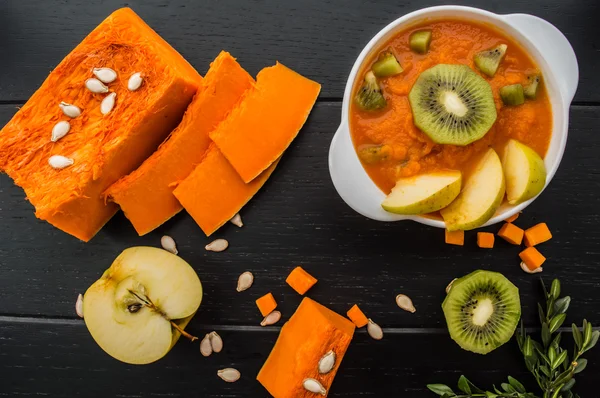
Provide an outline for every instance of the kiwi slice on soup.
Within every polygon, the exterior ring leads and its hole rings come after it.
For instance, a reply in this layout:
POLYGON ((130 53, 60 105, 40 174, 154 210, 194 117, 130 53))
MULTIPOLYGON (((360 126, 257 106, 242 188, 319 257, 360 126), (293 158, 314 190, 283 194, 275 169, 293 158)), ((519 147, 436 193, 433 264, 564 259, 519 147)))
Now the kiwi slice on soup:
POLYGON ((504 44, 501 44, 497 46, 490 49, 485 50, 478 53, 474 56, 474 62, 478 69, 488 76, 493 77, 498 69, 501 62, 504 58, 508 46, 504 44))
POLYGON ((363 84, 355 96, 355 101, 360 108, 367 111, 372 111, 384 108, 388 104, 382 93, 382 91, 376 78, 373 72, 370 71, 366 73, 363 84))

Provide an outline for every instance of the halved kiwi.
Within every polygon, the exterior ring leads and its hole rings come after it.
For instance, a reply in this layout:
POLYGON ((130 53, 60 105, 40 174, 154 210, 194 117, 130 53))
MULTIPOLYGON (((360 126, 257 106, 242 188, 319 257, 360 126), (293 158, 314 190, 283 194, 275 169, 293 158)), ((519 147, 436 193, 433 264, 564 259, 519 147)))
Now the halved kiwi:
POLYGON ((505 86, 499 89, 500 96, 502 100, 505 105, 510 105, 514 106, 523 104, 525 101, 523 86, 520 84, 515 84, 511 85, 505 86))
POLYGON ((481 354, 487 354, 510 340, 513 335, 519 321, 521 313, 521 308, 518 288, 500 273, 482 270, 478 270, 455 281, 442 305, 448 328, 451 338, 463 349, 481 354))
POLYGON ((537 95, 537 91, 540 83, 541 83, 541 75, 539 74, 535 74, 533 75, 528 76, 528 83, 529 84, 524 87, 524 94, 526 98, 531 99, 535 99, 537 95))
POLYGON ((377 61, 373 64, 371 69, 376 77, 387 77, 397 75, 403 71, 402 67, 394 55, 391 51, 385 51, 380 54, 377 61))
POLYGON ((420 54, 424 54, 428 52, 430 43, 431 42, 432 32, 429 30, 425 30, 423 31, 419 31, 412 33, 409 39, 409 43, 411 50, 415 52, 420 54))
POLYGON ((384 108, 387 104, 376 78, 372 71, 366 73, 363 84, 355 96, 355 100, 359 107, 364 110, 371 111, 384 108))
POLYGON ((483 137, 495 122, 497 115, 492 90, 490 84, 466 65, 455 65, 439 64, 421 73, 411 90, 409 97, 415 125, 438 144, 467 145, 483 137))
POLYGON ((485 50, 478 53, 474 56, 474 62, 478 69, 488 76, 493 77, 497 70, 506 53, 507 48, 507 44, 501 44, 497 46, 490 49, 485 50))

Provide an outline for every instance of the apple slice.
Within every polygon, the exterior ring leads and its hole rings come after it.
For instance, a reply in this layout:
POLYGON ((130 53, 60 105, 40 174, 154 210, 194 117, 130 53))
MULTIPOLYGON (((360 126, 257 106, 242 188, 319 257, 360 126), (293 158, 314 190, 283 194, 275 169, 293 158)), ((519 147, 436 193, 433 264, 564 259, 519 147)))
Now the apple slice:
POLYGON ((546 178, 546 169, 543 159, 531 148, 517 140, 511 139, 507 144, 504 151, 503 165, 506 182, 506 189, 508 204, 515 205, 521 203, 534 197, 540 193, 545 186, 546 178))
POLYGON ((145 364, 153 362, 165 356, 182 334, 191 339, 196 339, 183 330, 200 305, 203 293, 201 283, 196 273, 189 264, 179 257, 161 249, 148 247, 134 247, 125 250, 117 257, 111 266, 85 293, 83 301, 84 320, 89 331, 96 342, 108 354, 121 361, 132 364, 145 364))
POLYGON ((431 213, 439 210, 450 204, 460 193, 462 178, 461 172, 456 170, 444 170, 415 176, 398 180, 395 186, 383 202, 382 206, 385 210, 393 213, 409 215, 431 213))
POLYGON ((446 228, 450 231, 463 230, 470 230, 478 227, 486 223, 494 214, 500 205, 503 199, 505 191, 505 186, 504 175, 501 162, 496 152, 491 147, 476 164, 473 172, 467 179, 464 187, 458 198, 447 207, 441 210, 441 214, 446 224, 446 228))

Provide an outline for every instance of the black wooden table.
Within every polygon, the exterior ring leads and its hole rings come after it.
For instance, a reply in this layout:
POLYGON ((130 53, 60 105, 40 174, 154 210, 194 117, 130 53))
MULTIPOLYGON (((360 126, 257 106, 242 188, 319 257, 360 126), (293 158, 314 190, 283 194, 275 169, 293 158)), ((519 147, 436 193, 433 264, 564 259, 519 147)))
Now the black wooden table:
MULTIPOLYGON (((87 245, 36 219, 21 190, 6 176, 0 176, 0 396, 105 397, 265 397, 267 393, 254 379, 278 335, 279 327, 261 328, 254 299, 271 290, 277 299, 285 321, 302 299, 283 282, 289 271, 299 263, 320 280, 308 295, 342 314, 355 302, 386 330, 383 341, 374 341, 362 330, 357 332, 332 388, 331 397, 433 397, 424 386, 437 381, 453 385, 462 373, 483 386, 502 383, 509 374, 533 388, 536 382, 528 375, 514 341, 484 357, 464 352, 449 339, 440 305, 447 282, 481 267, 502 272, 520 288, 525 324, 537 327, 536 303, 541 296, 538 278, 520 271, 517 248, 501 241, 493 251, 478 250, 474 233, 468 234, 465 248, 444 245, 443 231, 411 222, 381 223, 366 219, 350 210, 335 193, 327 168, 328 146, 339 122, 343 88, 353 61, 367 41, 384 25, 407 12, 444 1, 286 0, 171 0, 93 1, 1 0, 0 7, 0 125, 4 125, 58 63, 87 33, 116 8, 128 4, 203 74, 221 49, 229 50, 252 75, 277 60, 322 84, 322 93, 308 121, 264 188, 242 211, 245 227, 225 226, 215 235, 228 239, 231 247, 224 253, 205 252, 206 237, 185 212, 142 239, 120 213, 87 245), (205 358, 186 341, 180 341, 167 357, 149 366, 128 366, 109 357, 94 342, 74 310, 75 301, 125 247, 140 245, 158 246, 163 233, 175 238, 181 255, 199 273, 205 289, 204 302, 188 329, 198 335, 217 329, 225 341, 224 353, 205 358), (233 366, 243 372, 241 381, 227 385, 215 375, 218 368, 233 366), (238 275, 248 269, 255 274, 255 285, 242 295, 234 292, 238 275), (393 298, 400 291, 410 296, 418 309, 415 315, 398 310, 393 298)), ((600 218, 598 214, 600 187, 600 23, 600 2, 593 0, 515 0, 509 2, 474 0, 463 3, 501 13, 528 12, 549 20, 565 33, 579 57, 581 80, 571 111, 569 143, 561 167, 549 188, 516 222, 524 227, 543 220, 548 223, 555 237, 544 249, 548 259, 543 276, 548 281, 557 276, 573 299, 566 325, 585 317, 600 326, 600 218)), ((599 397, 594 374, 600 373, 600 348, 587 356, 590 364, 574 388, 585 398, 599 397)))

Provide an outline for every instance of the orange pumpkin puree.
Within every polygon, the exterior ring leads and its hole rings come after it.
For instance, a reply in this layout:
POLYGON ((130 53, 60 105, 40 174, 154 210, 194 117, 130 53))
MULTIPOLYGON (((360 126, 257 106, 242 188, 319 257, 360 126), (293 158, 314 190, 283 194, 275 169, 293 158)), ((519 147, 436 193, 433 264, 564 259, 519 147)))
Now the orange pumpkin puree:
POLYGON ((421 24, 400 32, 370 56, 354 84, 353 96, 360 88, 365 74, 382 51, 390 48, 404 69, 400 74, 379 80, 388 105, 380 111, 362 111, 353 100, 350 110, 350 131, 357 151, 362 145, 387 144, 392 148, 391 155, 384 162, 367 164, 363 162, 363 166, 370 177, 382 191, 388 194, 399 178, 442 169, 457 169, 467 173, 470 165, 491 145, 500 155, 505 143, 512 137, 531 147, 543 157, 548 149, 552 130, 551 105, 543 84, 538 89, 536 98, 518 106, 504 106, 499 95, 499 89, 506 85, 519 83, 527 85, 527 75, 540 71, 533 61, 515 41, 491 26, 460 20, 444 20, 421 24), (483 138, 467 146, 437 145, 414 125, 411 107, 408 98, 409 93, 420 73, 438 64, 465 64, 484 77, 492 85, 498 116, 496 122, 483 138), (494 77, 489 79, 475 67, 473 60, 474 54, 503 43, 508 45, 507 53, 494 77), (409 37, 412 32, 429 28, 432 32, 431 46, 427 54, 422 55, 412 52, 409 46, 409 37))

